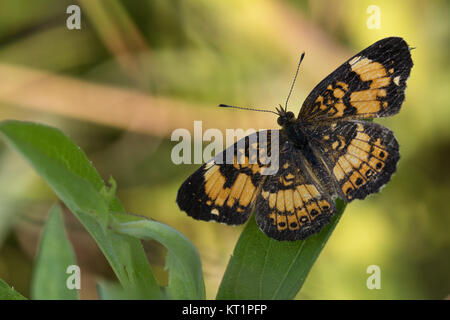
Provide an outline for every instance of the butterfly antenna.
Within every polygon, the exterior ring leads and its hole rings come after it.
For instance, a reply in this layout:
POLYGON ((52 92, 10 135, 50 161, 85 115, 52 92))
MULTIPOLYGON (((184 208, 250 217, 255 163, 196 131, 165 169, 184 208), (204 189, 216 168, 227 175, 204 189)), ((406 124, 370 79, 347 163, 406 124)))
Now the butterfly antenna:
POLYGON ((234 106, 223 104, 219 104, 218 106, 220 107, 233 108, 245 110, 255 111, 264 112, 268 112, 273 113, 278 115, 278 113, 274 112, 275 111, 261 109, 251 108, 240 107, 234 106))
POLYGON ((294 85, 298 74, 301 63, 305 55, 304 51, 301 55, 296 72, 290 89, 288 96, 286 100, 285 106, 285 110, 287 113, 287 105, 290 97, 293 90, 294 85))

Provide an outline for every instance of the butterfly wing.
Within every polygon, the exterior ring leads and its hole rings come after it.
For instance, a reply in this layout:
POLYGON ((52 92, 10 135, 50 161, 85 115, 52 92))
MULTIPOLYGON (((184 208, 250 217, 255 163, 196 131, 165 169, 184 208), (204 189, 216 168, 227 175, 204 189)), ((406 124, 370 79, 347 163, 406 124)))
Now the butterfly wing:
POLYGON ((272 133, 279 130, 260 131, 243 138, 208 162, 203 165, 184 182, 178 191, 176 200, 179 208, 195 219, 210 221, 215 221, 232 225, 242 224, 248 219, 252 211, 256 197, 260 190, 261 183, 266 177, 262 171, 270 168, 270 164, 260 163, 264 156, 271 157, 271 146, 274 140, 278 143, 277 139, 272 139, 272 133))
POLYGON ((332 214, 336 212, 335 205, 330 192, 325 189, 324 184, 318 181, 317 177, 313 178, 313 173, 306 167, 309 163, 302 151, 287 141, 281 141, 280 147, 279 170, 275 175, 268 176, 262 183, 261 192, 257 195, 255 215, 257 224, 262 231, 274 239, 292 241, 306 238, 315 233, 319 232, 322 227, 328 223, 332 214))
POLYGON ((413 63, 411 59, 410 50, 407 44, 401 37, 390 37, 381 40, 368 47, 347 61, 317 85, 306 99, 299 113, 299 119, 305 123, 342 120, 349 119, 364 119, 390 116, 398 113, 404 98, 404 93, 413 63))
POLYGON ((356 198, 363 199, 368 195, 376 192, 389 181, 396 168, 399 157, 399 146, 392 131, 381 125, 371 122, 356 120, 321 125, 313 130, 309 128, 310 143, 324 161, 330 173, 338 194, 348 202, 356 198))

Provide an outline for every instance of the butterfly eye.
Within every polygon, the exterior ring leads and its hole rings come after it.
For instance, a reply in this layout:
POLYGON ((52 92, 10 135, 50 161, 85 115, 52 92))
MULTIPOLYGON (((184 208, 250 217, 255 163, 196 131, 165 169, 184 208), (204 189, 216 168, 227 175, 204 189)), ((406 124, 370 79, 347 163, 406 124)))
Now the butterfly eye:
POLYGON ((284 121, 283 121, 282 117, 278 117, 277 121, 278 125, 283 126, 284 121))

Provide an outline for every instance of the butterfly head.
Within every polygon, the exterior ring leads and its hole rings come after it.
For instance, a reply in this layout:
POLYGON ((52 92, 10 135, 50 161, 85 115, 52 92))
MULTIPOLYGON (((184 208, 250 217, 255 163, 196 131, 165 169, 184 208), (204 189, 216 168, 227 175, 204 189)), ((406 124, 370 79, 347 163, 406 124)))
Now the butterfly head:
POLYGON ((287 124, 291 123, 295 122, 295 116, 293 112, 289 111, 287 111, 280 106, 281 107, 276 109, 277 111, 278 116, 277 123, 281 126, 283 127, 289 125, 287 124))

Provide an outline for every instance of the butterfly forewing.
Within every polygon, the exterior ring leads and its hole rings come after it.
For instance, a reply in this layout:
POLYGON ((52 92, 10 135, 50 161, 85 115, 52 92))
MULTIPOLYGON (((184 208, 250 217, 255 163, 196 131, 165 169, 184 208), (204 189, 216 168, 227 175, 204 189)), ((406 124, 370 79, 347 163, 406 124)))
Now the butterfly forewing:
POLYGON ((202 166, 187 179, 178 190, 177 201, 178 206, 190 216, 196 219, 209 221, 213 220, 232 225, 242 224, 246 221, 251 213, 257 195, 260 191, 260 186, 265 177, 261 172, 271 167, 266 163, 261 163, 262 155, 270 156, 271 149, 271 131, 261 131, 243 138, 222 152, 202 166))
POLYGON ((398 113, 404 98, 404 93, 406 86, 406 82, 409 77, 412 66, 412 62, 408 45, 402 38, 392 37, 380 40, 348 60, 316 86, 304 102, 299 114, 299 120, 307 123, 355 119, 364 119, 390 116, 398 113))

